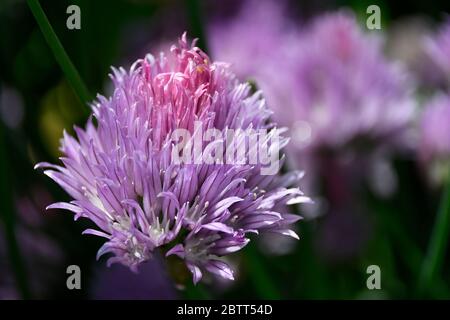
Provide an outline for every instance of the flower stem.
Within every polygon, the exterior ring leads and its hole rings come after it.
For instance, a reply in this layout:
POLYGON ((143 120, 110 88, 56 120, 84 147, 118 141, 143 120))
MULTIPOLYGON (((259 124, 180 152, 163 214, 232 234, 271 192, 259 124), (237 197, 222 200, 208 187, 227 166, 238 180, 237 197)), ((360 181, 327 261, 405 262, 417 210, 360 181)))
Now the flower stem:
POLYGON ((0 154, 2 155, 0 158, 0 195, 2 195, 2 199, 0 202, 0 215, 2 216, 4 225, 5 233, 9 256, 17 285, 23 299, 27 299, 30 298, 30 291, 28 286, 27 277, 22 257, 16 236, 15 227, 15 216, 13 200, 11 192, 11 184, 8 180, 9 172, 7 155, 8 155, 6 144, 6 141, 3 130, 4 130, 3 123, 0 123, 0 154))
POLYGON ((259 298, 264 299, 277 300, 281 299, 281 295, 278 290, 275 286, 270 277, 267 270, 266 270, 264 262, 262 262, 256 250, 252 244, 245 249, 246 257, 249 263, 249 275, 250 279, 253 283, 253 285, 259 296, 259 298))
POLYGON ((418 289, 418 294, 423 294, 430 290, 430 287, 435 279, 437 274, 439 273, 442 267, 448 240, 450 228, 450 176, 447 180, 446 187, 442 196, 440 206, 438 211, 425 258, 423 261, 419 278, 418 289))
POLYGON ((38 0, 27 0, 28 5, 33 14, 46 41, 53 53, 55 58, 63 71, 70 85, 86 110, 84 111, 89 112, 89 110, 86 103, 91 100, 91 96, 87 88, 81 78, 77 70, 70 59, 52 27, 38 0))

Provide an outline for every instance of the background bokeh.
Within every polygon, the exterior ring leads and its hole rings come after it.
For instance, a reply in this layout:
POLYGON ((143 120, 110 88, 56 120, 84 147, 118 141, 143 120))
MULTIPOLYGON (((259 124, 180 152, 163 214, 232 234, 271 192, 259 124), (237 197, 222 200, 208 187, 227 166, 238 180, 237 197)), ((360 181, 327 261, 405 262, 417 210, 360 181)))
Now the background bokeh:
MULTIPOLYGON (((449 255, 440 265, 439 272, 424 291, 418 290, 418 282, 449 170, 450 152, 437 160, 431 158, 429 149, 421 150, 420 126, 423 110, 442 94, 442 104, 450 104, 445 98, 449 91, 450 72, 445 75, 445 67, 433 65, 433 56, 428 56, 424 39, 435 37, 447 18, 448 1, 324 1, 152 0, 41 1, 42 6, 58 36, 93 97, 96 92, 108 94, 112 88, 108 76, 111 66, 129 67, 132 62, 148 53, 167 49, 186 30, 190 38, 199 38, 198 45, 215 59, 230 61, 237 75, 267 92, 269 107, 273 106, 274 118, 295 133, 286 166, 307 171, 303 187, 316 203, 297 208, 305 218, 298 226, 299 242, 269 236, 253 242, 231 261, 239 269, 235 282, 207 279, 199 285, 174 286, 167 264, 158 256, 141 266, 138 275, 119 265, 107 268, 103 259, 96 261, 96 252, 103 242, 98 238, 80 235, 90 222, 81 220, 74 223, 72 215, 58 210, 45 211, 45 207, 54 202, 69 199, 65 193, 33 166, 40 161, 56 162, 59 155, 58 145, 64 128, 70 133, 74 124, 81 125, 87 120, 83 106, 65 78, 25 1, 1 0, 0 5, 0 299, 47 298, 80 299, 265 298, 286 299, 357 299, 450 298, 450 272, 449 255), (343 11, 355 17, 356 26, 364 37, 376 38, 381 42, 377 46, 365 41, 350 58, 350 64, 369 65, 371 52, 376 49, 385 63, 401 67, 407 80, 399 80, 412 109, 402 140, 392 133, 379 135, 376 142, 355 136, 347 143, 321 141, 326 147, 304 148, 304 133, 316 127, 304 126, 310 114, 300 113, 294 123, 290 122, 299 98, 291 95, 309 86, 291 75, 298 66, 307 78, 317 70, 297 63, 313 45, 314 21, 326 13, 343 11), (365 27, 366 7, 376 3, 381 9, 382 30, 369 30, 365 27), (82 269, 82 290, 67 290, 66 267, 75 264, 82 269), (378 264, 382 273, 382 290, 368 290, 366 267, 378 264), (81 30, 68 30, 66 8, 75 3, 81 8, 81 30)), ((382 91, 364 91, 361 98, 376 96, 369 102, 390 103, 378 99, 395 86, 389 72, 381 79, 382 91)), ((429 139, 442 141, 443 148, 450 143, 448 111, 429 139)), ((333 137, 337 124, 356 120, 342 117, 340 110, 323 135, 333 137)), ((312 51, 312 57, 325 54, 324 61, 332 61, 333 52, 327 52, 320 41, 317 52, 312 51)), ((341 44, 340 35, 327 35, 341 44)), ((344 97, 340 109, 351 103, 344 97)), ((375 73, 386 66, 374 65, 375 73)), ((303 61, 320 64, 319 59, 303 61)), ((370 89, 379 84, 368 81, 370 89)), ((384 125, 390 118, 379 120, 384 125)))

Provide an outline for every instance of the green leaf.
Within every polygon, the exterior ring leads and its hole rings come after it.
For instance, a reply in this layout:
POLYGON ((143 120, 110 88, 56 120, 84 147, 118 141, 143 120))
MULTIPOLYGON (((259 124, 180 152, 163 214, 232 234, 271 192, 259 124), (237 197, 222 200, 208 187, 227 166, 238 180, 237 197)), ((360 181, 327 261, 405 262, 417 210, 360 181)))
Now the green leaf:
POLYGON ((34 16, 41 30, 57 61, 64 73, 68 81, 85 108, 86 113, 90 113, 86 103, 91 100, 91 96, 88 90, 75 67, 66 52, 53 29, 38 0, 27 0, 28 5, 34 16))
POLYGON ((429 243, 428 249, 422 264, 418 285, 418 294, 426 294, 435 280, 437 276, 441 271, 445 254, 446 251, 450 228, 450 179, 447 179, 447 183, 441 201, 429 243))

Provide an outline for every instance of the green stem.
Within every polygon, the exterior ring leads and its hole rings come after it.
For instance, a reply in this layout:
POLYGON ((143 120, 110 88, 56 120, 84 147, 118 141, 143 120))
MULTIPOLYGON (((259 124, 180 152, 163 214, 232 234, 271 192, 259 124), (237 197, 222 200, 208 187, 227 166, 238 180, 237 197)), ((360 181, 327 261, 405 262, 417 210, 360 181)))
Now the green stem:
POLYGON ((427 252, 422 264, 418 287, 419 294, 423 294, 427 292, 434 281, 437 275, 441 270, 444 258, 448 240, 450 228, 450 177, 448 177, 447 184, 444 193, 443 193, 439 209, 436 217, 427 252))
POLYGON ((386 231, 393 239, 396 243, 400 249, 399 249, 402 253, 402 257, 405 263, 406 263, 412 274, 417 274, 419 270, 418 270, 423 254, 417 246, 413 242, 409 236, 401 226, 401 222, 396 219, 396 209, 390 206, 381 204, 374 204, 378 210, 381 221, 386 231))
POLYGON ((264 263, 256 250, 252 244, 245 249, 245 257, 247 258, 249 266, 249 275, 250 279, 253 283, 253 285, 258 294, 259 298, 263 299, 278 300, 282 298, 280 293, 273 283, 264 263))
POLYGON ((91 96, 87 88, 81 78, 77 70, 70 59, 52 27, 38 0, 27 0, 28 5, 34 16, 38 24, 40 29, 53 53, 55 58, 63 71, 69 83, 82 104, 86 108, 86 112, 89 112, 86 103, 91 100, 91 96))
POLYGON ((24 263, 22 257, 17 240, 15 230, 15 214, 14 210, 13 197, 11 193, 11 184, 8 180, 9 172, 7 157, 8 153, 7 152, 6 142, 3 130, 3 124, 0 122, 0 154, 2 155, 0 158, 0 194, 2 195, 2 199, 0 202, 0 213, 3 219, 9 256, 18 288, 19 289, 23 299, 29 299, 30 295, 24 263))
MULTIPOLYGON (((370 203, 378 212, 383 226, 386 230, 388 236, 391 236, 396 246, 401 253, 402 251, 401 257, 412 275, 416 275, 420 272, 419 268, 424 255, 418 247, 414 243, 409 236, 401 226, 402 224, 396 218, 396 208, 386 204, 380 203, 372 200, 370 203)), ((449 296, 449 291, 445 283, 442 278, 436 275, 434 286, 429 290, 428 294, 432 297, 440 298, 449 296)))

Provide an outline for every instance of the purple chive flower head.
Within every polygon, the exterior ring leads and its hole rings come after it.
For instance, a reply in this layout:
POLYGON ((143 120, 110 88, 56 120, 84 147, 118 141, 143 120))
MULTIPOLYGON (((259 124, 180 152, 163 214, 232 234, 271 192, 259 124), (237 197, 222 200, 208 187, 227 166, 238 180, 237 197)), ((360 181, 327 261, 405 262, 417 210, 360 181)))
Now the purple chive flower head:
POLYGON ((419 155, 423 163, 430 168, 431 176, 432 180, 437 183, 442 182, 447 177, 450 166, 450 95, 440 94, 431 100, 425 108, 421 117, 419 147, 419 155))
MULTIPOLYGON (((55 203, 48 207, 66 209, 75 213, 75 219, 88 218, 95 224, 95 228, 85 230, 84 233, 102 237, 107 240, 98 252, 98 257, 109 253, 108 264, 119 262, 136 271, 139 264, 151 258, 153 252, 159 247, 168 255, 175 255, 183 259, 193 275, 194 282, 198 282, 205 271, 233 280, 233 270, 220 258, 242 249, 249 241, 249 233, 274 232, 297 238, 296 234, 289 227, 301 217, 286 212, 287 205, 308 201, 298 188, 289 188, 301 178, 301 173, 293 172, 284 176, 261 174, 260 164, 174 163, 171 155, 175 147, 171 137, 174 130, 183 129, 194 134, 195 122, 200 122, 205 127, 226 131, 232 129, 265 129, 273 135, 283 132, 269 121, 270 113, 260 92, 252 93, 249 85, 238 81, 225 63, 212 62, 208 56, 193 44, 189 45, 184 34, 177 46, 172 46, 170 53, 162 53, 157 57, 150 55, 136 62, 129 71, 113 69, 114 93, 108 98, 100 95, 92 105, 93 119, 89 120, 85 129, 75 127, 76 139, 65 132, 61 147, 61 165, 41 163, 36 166, 46 169, 45 173, 67 191, 73 199, 70 203, 55 203)), ((280 137, 280 147, 287 143, 287 139, 280 137)))

